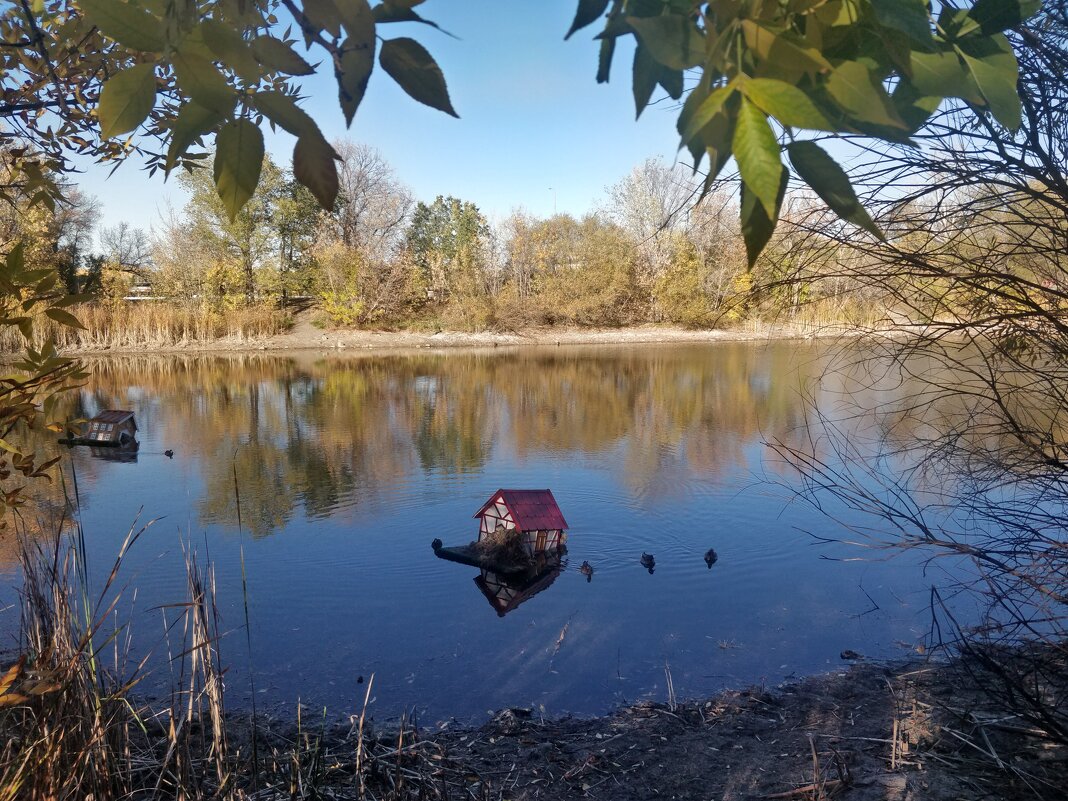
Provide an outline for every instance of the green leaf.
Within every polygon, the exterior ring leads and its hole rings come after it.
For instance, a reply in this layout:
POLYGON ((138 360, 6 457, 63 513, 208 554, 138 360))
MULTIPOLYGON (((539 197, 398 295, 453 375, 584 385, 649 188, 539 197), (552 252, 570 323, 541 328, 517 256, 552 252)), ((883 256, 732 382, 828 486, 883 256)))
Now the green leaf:
POLYGON ((616 44, 616 38, 607 38, 602 40, 599 47, 598 64, 598 70, 596 76, 597 83, 606 83, 609 81, 610 71, 616 44))
POLYGON ((1021 103, 1017 88, 1019 70, 1017 60, 1007 39, 1002 33, 987 37, 974 37, 958 42, 958 51, 962 56, 996 120, 1011 131, 1019 128, 1021 117, 1021 103))
POLYGON ((982 34, 991 35, 1016 27, 1038 12, 1043 4, 1038 0, 976 0, 975 4, 968 13, 969 17, 978 23, 982 34))
MULTIPOLYGON (((21 455, 21 451, 16 446, 4 439, 0 438, 0 450, 6 451, 14 454, 21 455)), ((25 696, 10 693, 5 695, 5 698, 10 698, 13 696, 19 699, 25 699, 25 696)))
POLYGON ((294 148, 293 163, 294 177, 312 192, 322 208, 328 211, 333 210, 339 187, 339 183, 336 162, 340 158, 317 129, 300 135, 294 148))
POLYGON ((735 90, 737 83, 735 79, 726 85, 713 90, 688 114, 684 104, 683 115, 680 115, 680 124, 682 116, 686 115, 686 123, 681 134, 683 143, 689 142, 710 120, 718 114, 735 90))
POLYGON ((754 104, 744 97, 739 112, 732 142, 733 151, 741 177, 750 190, 760 201, 769 217, 775 217, 777 205, 776 198, 783 170, 778 142, 763 112, 754 104))
POLYGON ((318 127, 310 115, 298 106, 294 98, 279 91, 262 91, 251 94, 249 99, 253 106, 262 113, 270 120, 290 133, 299 137, 311 132, 319 132, 318 127))
POLYGON ((579 0, 575 16, 571 26, 565 36, 565 40, 569 39, 575 32, 591 24, 599 19, 606 11, 609 4, 609 0, 579 0))
POLYGON ((774 66, 781 72, 801 74, 815 73, 832 69, 831 65, 817 49, 794 41, 787 36, 778 34, 746 18, 741 24, 746 46, 765 62, 774 66))
POLYGON ((239 77, 248 82, 257 82, 261 77, 261 69, 248 44, 233 26, 212 19, 206 19, 201 23, 202 35, 213 56, 234 71, 239 77))
POLYGON ((758 199, 753 191, 743 182, 741 186, 741 199, 740 208, 741 228, 747 251, 748 266, 751 270, 761 253, 771 238, 777 225, 778 214, 789 180, 789 171, 783 167, 773 213, 767 214, 764 204, 758 199))
POLYGON ((209 60, 179 49, 172 57, 172 63, 179 86, 186 95, 203 107, 222 114, 229 114, 233 109, 236 99, 236 93, 223 76, 209 60))
POLYGON ((373 36, 368 43, 357 46, 353 44, 351 38, 346 40, 342 47, 341 68, 336 74, 339 88, 340 104, 346 119, 347 125, 351 125, 354 115, 364 96, 369 79, 374 67, 375 47, 376 42, 373 36))
POLYGON ((680 14, 666 14, 653 17, 626 17, 626 21, 634 28, 641 43, 648 49, 655 60, 671 69, 684 70, 703 63, 705 52, 703 35, 691 18, 680 14))
POLYGON ((960 9, 950 6, 944 5, 938 19, 938 25, 947 41, 954 42, 959 39, 964 38, 980 30, 980 23, 970 16, 967 9, 960 9))
POLYGON ((656 87, 661 66, 652 57, 647 48, 639 43, 635 50, 633 65, 633 78, 632 83, 633 93, 636 109, 636 118, 639 118, 642 112, 647 105, 656 87))
POLYGON ((62 309, 56 308, 47 308, 44 313, 47 317, 64 326, 72 328, 85 329, 85 326, 72 314, 62 309))
POLYGON ((160 52, 166 47, 161 21, 144 9, 119 0, 79 0, 78 4, 95 26, 106 36, 133 50, 148 52, 160 52))
POLYGON ((120 71, 108 79, 101 91, 97 112, 100 123, 102 137, 110 138, 136 129, 150 113, 155 103, 156 89, 155 64, 142 64, 120 71))
POLYGON ((931 45, 934 41, 931 28, 931 23, 926 0, 870 0, 878 22, 885 26, 905 33, 910 39, 923 45, 931 45))
POLYGON ((913 51, 910 58, 912 74, 911 83, 921 95, 943 97, 958 97, 977 104, 982 104, 983 100, 974 81, 955 51, 940 51, 932 53, 913 51))
POLYGON ((791 163, 801 177, 838 216, 868 231, 881 240, 885 238, 859 201, 846 173, 826 152, 812 141, 794 141, 787 148, 791 163))
POLYGON ((303 11, 305 15, 313 25, 328 32, 332 37, 340 37, 342 19, 338 7, 333 0, 303 0, 303 11))
POLYGON ((256 37, 251 43, 252 52, 258 62, 268 69, 290 75, 309 75, 314 73, 314 68, 297 53, 288 44, 277 38, 265 35, 256 37))
POLYGON ((915 132, 929 119, 941 104, 942 98, 938 96, 924 96, 908 81, 903 80, 898 83, 892 95, 892 100, 897 111, 908 126, 909 131, 915 132))
POLYGON ((173 126, 165 166, 165 172, 169 173, 192 144, 200 137, 209 132, 222 121, 223 115, 213 110, 205 108, 194 101, 190 101, 181 106, 173 126))
POLYGON ((23 270, 25 265, 25 240, 19 239, 7 255, 5 261, 5 265, 8 271, 13 274, 17 274, 23 270))
POLYGON ((857 61, 844 61, 832 70, 825 85, 828 92, 850 115, 859 121, 894 128, 906 129, 907 127, 897 114, 886 91, 878 80, 866 66, 857 61))
POLYGON ((706 186, 712 182, 717 177, 729 160, 731 155, 731 144, 734 131, 735 117, 726 110, 717 115, 701 130, 699 136, 693 141, 700 143, 709 159, 709 165, 706 177, 706 186))
POLYGON ((807 129, 826 131, 837 130, 804 91, 789 83, 775 79, 757 78, 745 81, 741 87, 744 94, 764 112, 774 117, 784 125, 807 129))
POLYGON ((220 131, 216 138, 216 152, 214 164, 214 179, 218 193, 232 223, 253 194, 258 184, 264 156, 264 141, 260 129, 247 119, 239 118, 227 123, 220 131))
POLYGON ((438 65, 422 45, 408 37, 384 40, 379 56, 379 62, 382 67, 411 98, 455 117, 459 116, 453 108, 449 97, 445 79, 438 65))
POLYGON ((668 96, 675 100, 680 99, 684 91, 684 73, 680 70, 675 70, 665 67, 661 67, 658 78, 659 85, 664 89, 668 96))

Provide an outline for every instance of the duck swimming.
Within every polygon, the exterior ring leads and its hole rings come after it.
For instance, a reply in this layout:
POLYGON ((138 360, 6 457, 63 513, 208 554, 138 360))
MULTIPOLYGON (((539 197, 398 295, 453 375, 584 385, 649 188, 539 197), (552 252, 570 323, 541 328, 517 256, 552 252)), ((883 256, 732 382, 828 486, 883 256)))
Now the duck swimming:
POLYGON ((164 451, 164 455, 168 458, 173 458, 174 454, 174 450, 168 449, 164 451))
POLYGON ((710 548, 704 555, 704 560, 706 564, 709 569, 715 564, 718 559, 718 556, 715 550, 710 548))
POLYGON ((642 566, 646 568, 651 575, 654 572, 655 564, 655 559, 653 555, 643 552, 640 559, 642 566))
POLYGON ((586 579, 588 583, 592 581, 592 577, 594 570, 588 561, 584 561, 579 569, 582 574, 586 576, 586 579))

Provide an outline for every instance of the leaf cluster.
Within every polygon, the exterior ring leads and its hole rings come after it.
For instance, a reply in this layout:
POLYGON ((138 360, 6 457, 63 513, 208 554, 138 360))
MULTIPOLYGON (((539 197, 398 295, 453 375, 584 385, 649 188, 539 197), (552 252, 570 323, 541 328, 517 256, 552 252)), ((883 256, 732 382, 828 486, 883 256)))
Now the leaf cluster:
POLYGON ((707 158, 706 192, 733 155, 741 177, 741 224, 751 266, 774 232, 790 173, 781 156, 784 150, 794 171, 839 216, 879 238, 883 235, 865 210, 844 171, 818 143, 795 138, 803 132, 866 136, 905 145, 947 98, 955 98, 1010 130, 1019 125, 1021 107, 1017 89, 1018 64, 1005 31, 1020 25, 1040 9, 1038 0, 978 0, 965 9, 948 2, 935 7, 923 0, 580 0, 569 35, 605 16, 597 79, 607 82, 618 39, 632 35, 636 41, 632 78, 635 103, 639 116, 659 85, 674 100, 684 96, 684 73, 691 70, 698 80, 686 96, 677 119, 681 143, 693 156, 695 172, 707 158))
POLYGON ((367 0, 204 0, 177 3, 164 0, 55 0, 15 4, 0 15, 0 66, 5 77, 0 119, 14 124, 16 137, 33 147, 34 161, 20 170, 21 183, 40 183, 41 200, 55 201, 58 186, 42 177, 69 170, 68 157, 76 153, 114 162, 143 147, 145 138, 160 142, 159 153, 143 149, 151 172, 195 167, 206 155, 194 146, 215 144, 213 181, 230 214, 234 218, 258 186, 264 153, 263 123, 294 135, 293 168, 296 179, 310 190, 324 208, 331 208, 338 193, 337 155, 314 120, 300 105, 299 79, 316 71, 318 56, 331 66, 337 82, 340 107, 351 125, 376 63, 415 100, 455 116, 441 69, 421 44, 410 37, 382 38, 383 26, 398 22, 421 22, 438 27, 415 12, 423 0, 385 0, 372 7, 367 0))

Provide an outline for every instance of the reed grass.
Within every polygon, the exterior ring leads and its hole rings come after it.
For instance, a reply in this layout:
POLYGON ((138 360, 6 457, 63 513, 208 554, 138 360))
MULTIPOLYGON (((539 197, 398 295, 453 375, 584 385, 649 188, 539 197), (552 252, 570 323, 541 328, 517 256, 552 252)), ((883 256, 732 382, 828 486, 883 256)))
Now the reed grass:
MULTIPOLYGON (((35 329, 39 337, 51 336, 58 347, 72 349, 108 349, 169 348, 212 343, 241 344, 282 333, 292 325, 288 313, 264 306, 222 310, 206 306, 187 306, 168 303, 143 301, 135 303, 105 304, 90 303, 73 306, 69 309, 85 327, 79 329, 63 326, 43 316, 35 321, 35 329)), ((12 328, 0 331, 0 351, 19 352, 25 344, 18 332, 12 328)))

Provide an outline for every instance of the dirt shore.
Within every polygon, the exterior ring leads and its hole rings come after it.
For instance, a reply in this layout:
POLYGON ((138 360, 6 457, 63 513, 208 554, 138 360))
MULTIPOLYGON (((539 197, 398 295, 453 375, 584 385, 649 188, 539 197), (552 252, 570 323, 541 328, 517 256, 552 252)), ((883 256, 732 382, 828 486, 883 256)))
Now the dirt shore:
POLYGON ((169 353, 192 353, 278 351, 325 351, 509 347, 531 345, 549 346, 586 344, 595 345, 665 343, 695 343, 741 341, 769 341, 790 339, 833 338, 868 334, 859 330, 840 326, 765 326, 760 328, 695 330, 664 326, 648 325, 616 329, 564 328, 525 329, 514 332, 478 332, 440 331, 435 333, 408 331, 325 329, 314 326, 307 315, 301 315, 290 330, 282 334, 258 338, 222 338, 207 342, 194 342, 165 345, 146 343, 135 348, 88 347, 64 349, 70 354, 169 353))
MULTIPOLYGON (((284 723, 258 732, 261 753, 285 754, 297 743, 322 766, 314 797, 397 799, 607 799, 622 801, 657 799, 848 799, 852 801, 905 801, 963 799, 1063 799, 1068 754, 1032 736, 1027 726, 970 692, 959 664, 912 663, 891 666, 864 663, 768 691, 757 687, 695 702, 665 704, 645 702, 596 719, 541 720, 529 710, 504 710, 479 729, 420 731, 413 721, 376 727, 370 720, 364 722, 364 749, 358 749, 360 721, 355 716, 313 742, 284 723), (356 752, 363 766, 362 776, 356 772, 356 752)), ((263 799, 284 797, 261 791, 263 799)))

